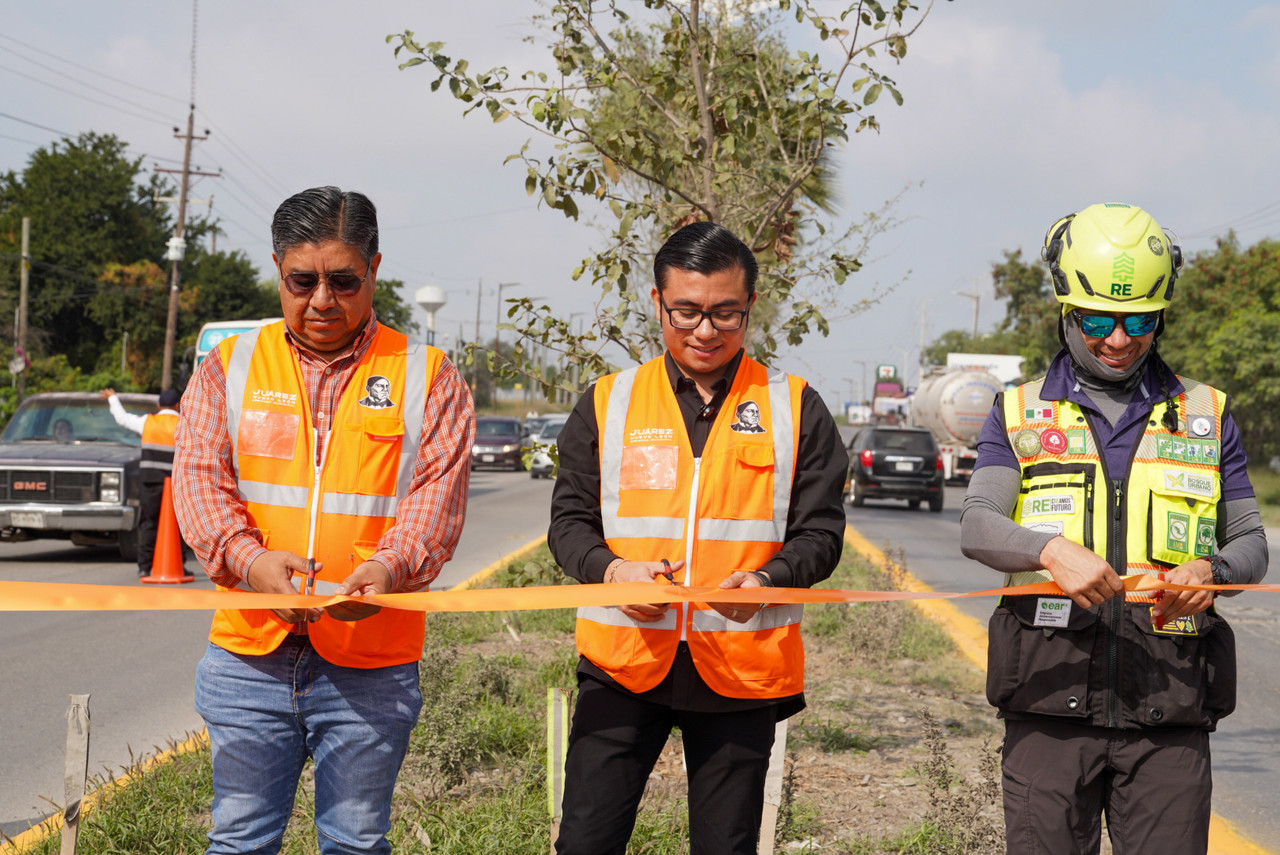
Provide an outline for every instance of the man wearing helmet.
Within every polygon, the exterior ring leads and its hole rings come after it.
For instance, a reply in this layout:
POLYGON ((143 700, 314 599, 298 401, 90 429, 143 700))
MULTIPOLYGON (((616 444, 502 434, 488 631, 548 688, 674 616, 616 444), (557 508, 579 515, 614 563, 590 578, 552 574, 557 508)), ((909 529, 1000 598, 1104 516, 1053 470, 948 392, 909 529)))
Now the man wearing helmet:
POLYGON ((987 695, 1007 724, 1001 758, 1008 853, 1097 853, 1100 842, 1100 816, 1105 810, 1114 853, 1204 853, 1207 849, 1211 786, 1208 734, 1235 705, 1235 637, 1215 608, 1212 591, 1164 591, 1160 598, 1124 591, 1123 575, 1162 575, 1169 583, 1206 585, 1259 582, 1267 568, 1267 546, 1238 431, 1221 391, 1173 373, 1156 352, 1181 263, 1179 245, 1140 207, 1093 205, 1050 226, 1043 251, 1062 310, 1058 334, 1063 345, 1044 377, 999 395, 979 439, 979 455, 961 514, 961 546, 964 554, 1006 574, 1006 585, 1054 581, 1064 595, 1003 596, 991 617, 987 695))

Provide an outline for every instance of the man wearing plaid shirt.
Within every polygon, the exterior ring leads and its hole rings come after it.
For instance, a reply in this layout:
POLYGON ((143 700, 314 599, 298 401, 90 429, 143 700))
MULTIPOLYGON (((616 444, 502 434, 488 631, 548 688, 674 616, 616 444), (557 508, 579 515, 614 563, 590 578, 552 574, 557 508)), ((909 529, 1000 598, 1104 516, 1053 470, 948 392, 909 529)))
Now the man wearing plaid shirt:
MULTIPOLYGON (((188 388, 176 437, 175 506, 184 537, 218 587, 285 594, 305 589, 354 597, 424 589, 450 558, 463 525, 474 424, 472 396, 453 365, 437 349, 418 345, 377 322, 371 306, 380 256, 375 208, 365 196, 329 186, 300 192, 280 205, 272 222, 273 258, 278 272, 283 321, 228 340, 202 363, 188 388), (388 404, 372 408, 361 400, 374 375, 388 383, 388 404)), ((423 614, 350 602, 322 608, 218 611, 196 679, 196 707, 207 723, 213 754, 214 801, 208 853, 278 852, 305 759, 315 763, 315 823, 321 853, 389 852, 390 799, 421 704, 417 675, 424 634, 423 614)))

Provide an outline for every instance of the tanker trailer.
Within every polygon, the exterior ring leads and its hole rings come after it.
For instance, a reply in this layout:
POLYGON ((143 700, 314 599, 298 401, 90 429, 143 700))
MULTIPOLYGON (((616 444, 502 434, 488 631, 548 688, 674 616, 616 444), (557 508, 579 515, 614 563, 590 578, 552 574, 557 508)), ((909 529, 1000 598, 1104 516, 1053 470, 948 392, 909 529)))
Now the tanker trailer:
POLYGON ((944 479, 967 481, 971 475, 977 455, 976 442, 996 395, 1004 389, 1004 384, 985 369, 962 368, 942 371, 923 379, 911 399, 910 417, 914 425, 926 428, 933 434, 943 461, 944 479))

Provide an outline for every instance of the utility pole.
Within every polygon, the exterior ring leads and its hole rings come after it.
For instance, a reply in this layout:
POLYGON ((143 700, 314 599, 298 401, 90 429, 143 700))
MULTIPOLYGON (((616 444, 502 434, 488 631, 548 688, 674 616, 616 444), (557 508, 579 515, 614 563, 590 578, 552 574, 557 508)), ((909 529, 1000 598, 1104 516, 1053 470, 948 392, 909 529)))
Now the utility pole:
POLYGON ((972 340, 976 342, 978 336, 979 314, 979 304, 981 295, 978 289, 977 277, 970 277, 973 287, 973 292, 968 292, 952 291, 954 295, 967 298, 973 300, 972 340))
POLYGON ((30 253, 30 217, 22 217, 21 229, 20 290, 16 338, 17 352, 14 357, 23 360, 23 370, 17 373, 17 401, 21 402, 25 394, 26 362, 26 345, 29 287, 30 253))
MULTIPOLYGON (((181 279, 181 262, 184 256, 186 243, 183 237, 188 193, 192 174, 220 178, 220 173, 192 172, 190 163, 193 139, 206 140, 208 136, 195 137, 193 131, 195 103, 190 103, 186 135, 175 133, 175 138, 185 139, 184 154, 178 202, 178 213, 173 237, 168 241, 167 256, 171 263, 169 300, 161 379, 161 391, 172 388, 172 368, 176 331, 178 302, 181 279)), ((156 172, 176 172, 178 171, 156 167, 156 172)))
MULTIPOLYGON (((480 334, 481 303, 483 292, 483 287, 482 280, 478 280, 477 289, 477 299, 473 341, 474 345, 478 347, 482 345, 480 334)), ((473 357, 472 384, 472 390, 473 396, 479 394, 480 376, 479 359, 473 357)))

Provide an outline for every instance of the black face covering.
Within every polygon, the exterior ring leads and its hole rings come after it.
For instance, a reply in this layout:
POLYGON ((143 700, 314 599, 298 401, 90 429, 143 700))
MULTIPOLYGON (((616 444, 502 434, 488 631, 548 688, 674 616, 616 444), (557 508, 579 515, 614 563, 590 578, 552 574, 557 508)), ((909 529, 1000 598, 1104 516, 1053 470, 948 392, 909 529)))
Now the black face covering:
POLYGON ((1108 366, 1090 352, 1086 346, 1079 322, 1074 312, 1070 312, 1061 320, 1060 332, 1071 357, 1077 376, 1085 387, 1104 388, 1132 391, 1140 381, 1147 362, 1155 351, 1154 343, 1142 356, 1126 369, 1118 370, 1108 366))

